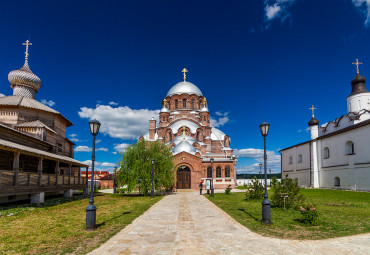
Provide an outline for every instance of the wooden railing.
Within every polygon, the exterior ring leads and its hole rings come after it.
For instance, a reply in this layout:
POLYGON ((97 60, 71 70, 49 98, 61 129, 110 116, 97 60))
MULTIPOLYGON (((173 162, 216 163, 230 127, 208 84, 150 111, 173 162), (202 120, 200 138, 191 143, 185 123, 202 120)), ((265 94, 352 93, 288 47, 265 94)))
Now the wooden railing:
POLYGON ((34 186, 67 185, 80 185, 87 184, 87 178, 82 176, 54 175, 56 174, 42 174, 31 172, 16 172, 17 171, 0 170, 0 187, 19 186, 34 186))

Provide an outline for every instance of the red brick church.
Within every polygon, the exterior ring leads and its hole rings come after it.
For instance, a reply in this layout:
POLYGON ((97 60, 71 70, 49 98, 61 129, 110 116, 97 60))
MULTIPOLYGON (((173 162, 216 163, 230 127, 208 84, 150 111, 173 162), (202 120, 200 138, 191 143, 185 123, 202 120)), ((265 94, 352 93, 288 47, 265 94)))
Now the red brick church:
POLYGON ((212 178, 212 169, 211 158, 214 159, 213 167, 214 189, 223 189, 230 185, 234 188, 235 186, 236 174, 235 170, 237 161, 230 146, 230 138, 220 130, 210 125, 210 116, 206 99, 199 88, 192 83, 186 81, 186 69, 184 69, 184 81, 175 84, 168 92, 165 98, 162 102, 163 106, 159 114, 159 121, 158 126, 155 119, 149 120, 149 132, 140 138, 149 141, 157 141, 167 144, 173 148, 174 161, 176 168, 176 185, 177 189, 199 189, 199 182, 212 178))

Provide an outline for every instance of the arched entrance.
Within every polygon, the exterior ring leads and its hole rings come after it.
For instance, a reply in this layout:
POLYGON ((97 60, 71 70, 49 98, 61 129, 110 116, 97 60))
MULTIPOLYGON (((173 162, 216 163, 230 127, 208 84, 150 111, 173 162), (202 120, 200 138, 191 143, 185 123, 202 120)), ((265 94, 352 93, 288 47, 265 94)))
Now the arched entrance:
POLYGON ((180 166, 177 171, 177 189, 190 189, 191 187, 191 171, 189 167, 184 165, 182 166, 180 166))

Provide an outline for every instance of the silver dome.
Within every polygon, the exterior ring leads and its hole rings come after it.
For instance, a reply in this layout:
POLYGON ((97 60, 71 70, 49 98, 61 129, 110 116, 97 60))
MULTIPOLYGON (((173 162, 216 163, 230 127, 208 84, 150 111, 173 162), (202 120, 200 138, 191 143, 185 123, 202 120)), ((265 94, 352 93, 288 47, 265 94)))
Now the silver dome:
POLYGON ((209 112, 208 108, 207 107, 203 107, 200 111, 201 112, 209 112))
MULTIPOLYGON (((183 135, 181 135, 177 137, 170 142, 175 143, 175 145, 179 144, 180 142, 184 141, 184 139, 183 135)), ((191 144, 195 143, 196 141, 193 137, 186 135, 185 136, 185 141, 186 141, 191 144)))
POLYGON ((182 152, 186 152, 193 155, 196 153, 196 149, 188 142, 184 140, 183 141, 176 145, 173 149, 173 155, 175 155, 182 152))
POLYGON ((28 65, 28 61, 26 61, 23 67, 17 70, 12 71, 8 74, 8 78, 9 82, 13 85, 22 85, 26 86, 31 87, 37 91, 41 86, 41 79, 33 73, 30 69, 28 65))
POLYGON ((202 93, 198 87, 191 83, 186 81, 182 81, 184 82, 180 82, 175 85, 168 91, 167 96, 171 96, 177 94, 194 94, 199 96, 203 96, 202 93))
POLYGON ((169 113, 169 110, 165 107, 163 107, 160 112, 163 113, 169 113))

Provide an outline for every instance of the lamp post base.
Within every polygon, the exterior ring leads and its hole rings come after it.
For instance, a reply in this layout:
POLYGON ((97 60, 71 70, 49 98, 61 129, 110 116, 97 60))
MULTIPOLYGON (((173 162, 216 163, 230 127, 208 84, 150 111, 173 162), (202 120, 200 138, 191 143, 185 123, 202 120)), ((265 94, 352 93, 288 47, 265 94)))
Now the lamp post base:
POLYGON ((151 198, 154 198, 154 191, 155 190, 151 189, 151 198))
POLYGON ((86 209, 86 231, 93 231, 95 230, 96 220, 96 212, 97 208, 93 204, 89 204, 87 208, 86 209))
POLYGON ((212 187, 211 191, 211 195, 209 196, 214 197, 214 189, 212 187))
POLYGON ((271 202, 267 199, 269 198, 265 197, 261 204, 262 204, 262 223, 269 225, 270 224, 274 224, 271 221, 271 202))

